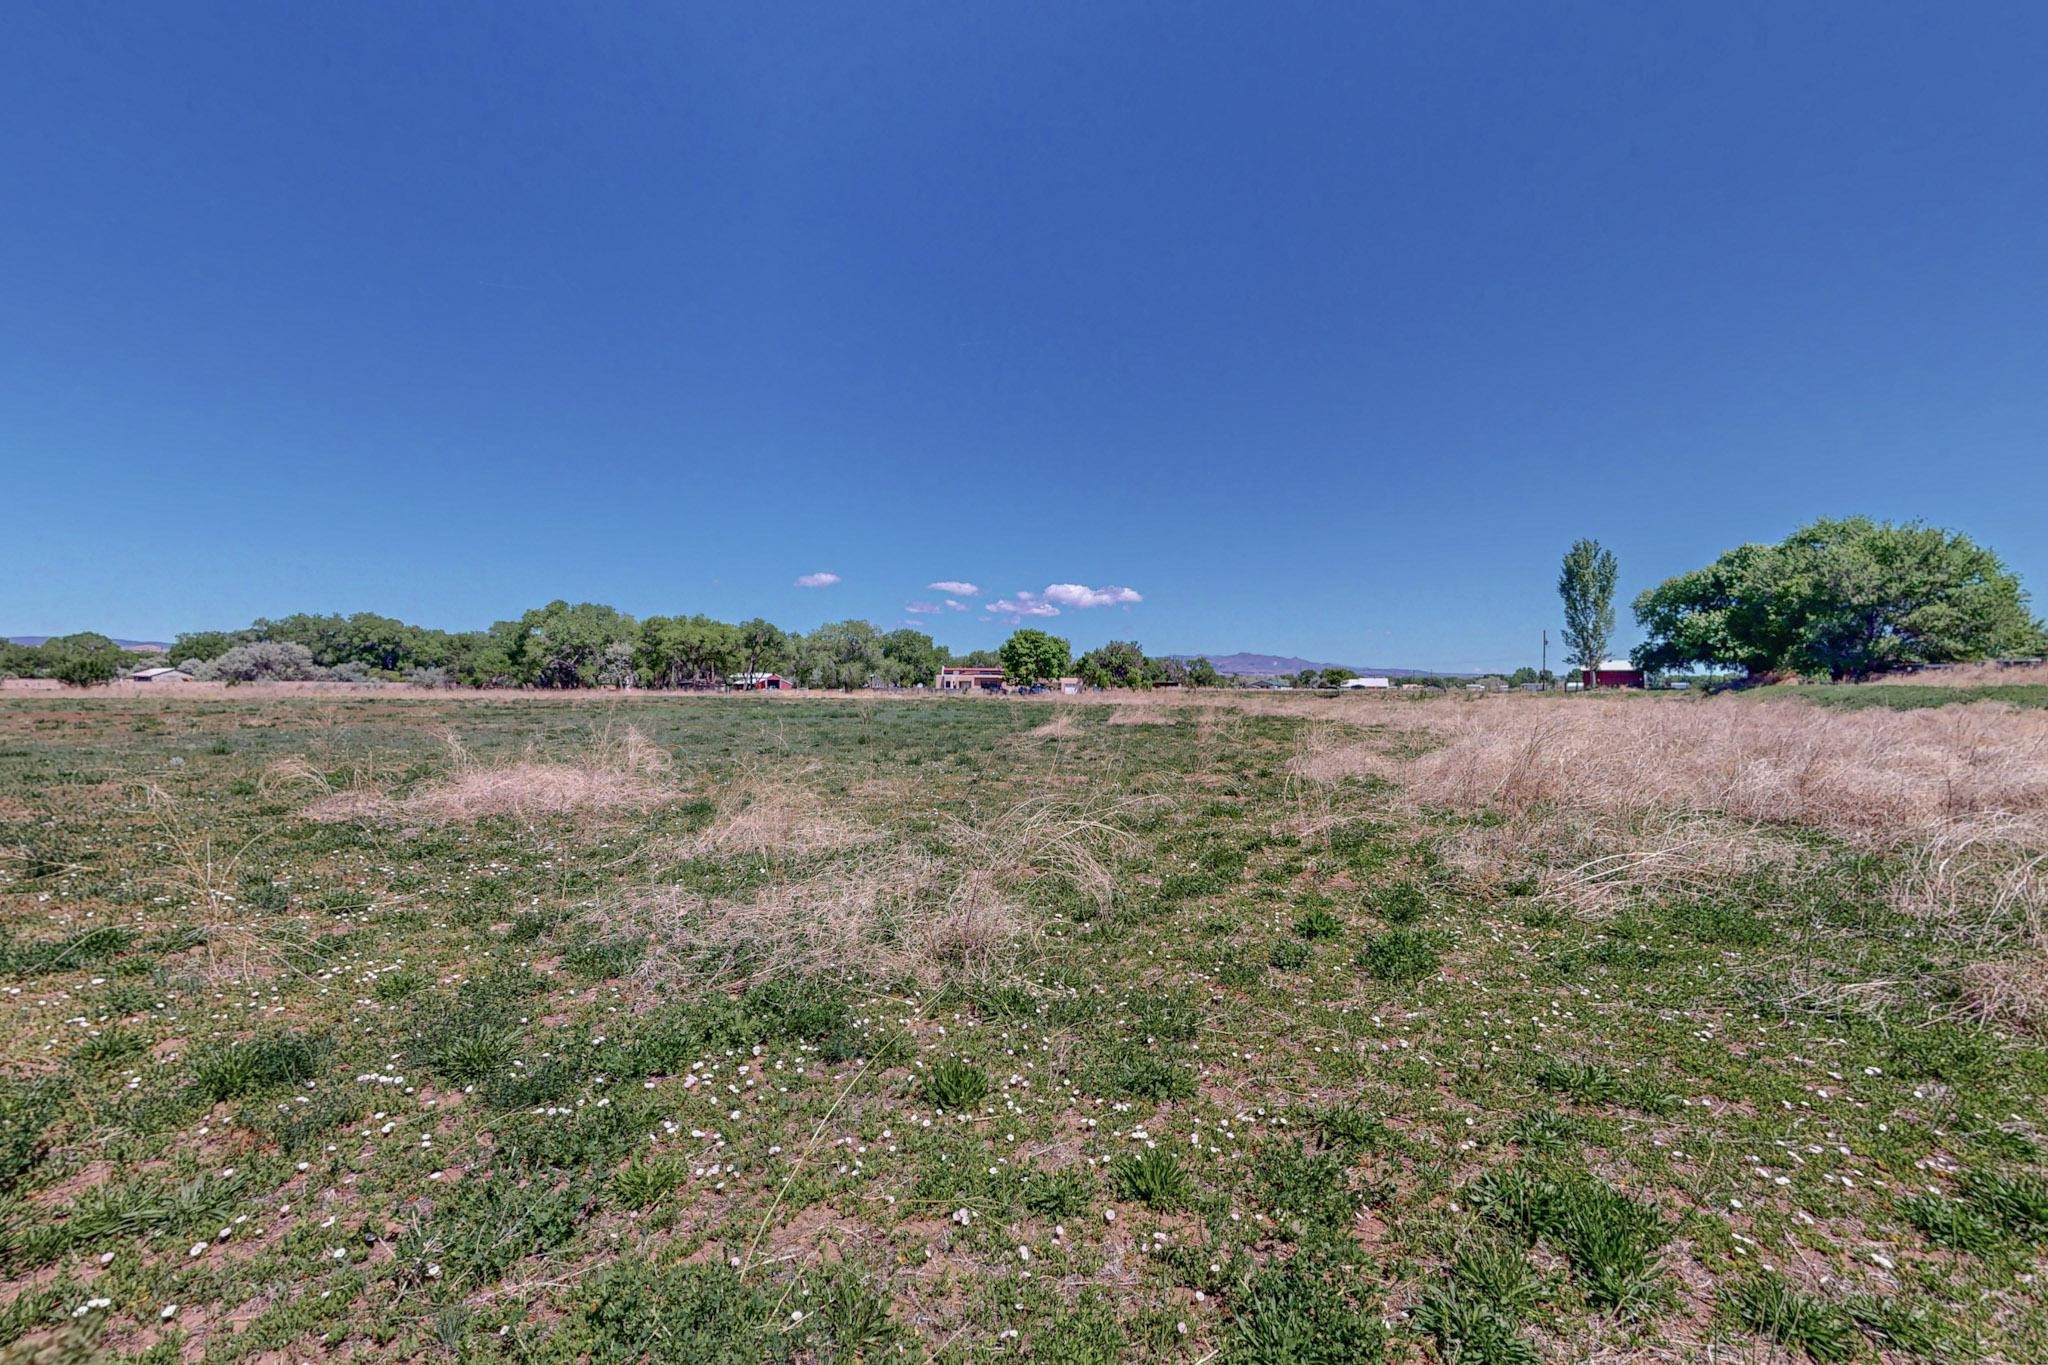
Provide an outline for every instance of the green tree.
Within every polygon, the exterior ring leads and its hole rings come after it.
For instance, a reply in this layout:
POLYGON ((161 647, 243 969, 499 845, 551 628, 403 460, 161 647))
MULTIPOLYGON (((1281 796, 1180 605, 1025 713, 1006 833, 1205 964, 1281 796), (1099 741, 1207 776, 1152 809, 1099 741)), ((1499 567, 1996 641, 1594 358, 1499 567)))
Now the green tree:
POLYGON ((1141 688, 1151 686, 1147 668, 1148 660, 1138 642, 1112 640, 1085 655, 1075 665, 1076 676, 1089 686, 1104 688, 1141 688))
POLYGON ((908 628, 902 628, 883 635, 880 640, 883 655, 888 667, 884 675, 893 683, 900 685, 929 685, 935 682, 940 668, 946 660, 948 652, 935 643, 930 635, 908 628))
POLYGON ((1001 660, 997 651, 988 649, 979 649, 963 654, 951 654, 948 660, 950 665, 962 667, 1001 667, 1001 660))
POLYGON ((1041 682, 1064 676, 1070 664, 1071 655, 1069 641, 1033 628, 1023 628, 1014 632, 997 652, 1002 665, 1011 683, 1041 682))
POLYGON ((518 683, 546 688, 575 688, 599 685, 600 675, 607 673, 614 643, 632 647, 639 635, 633 618, 603 604, 556 602, 528 611, 504 633, 512 676, 518 683))
POLYGON ((742 672, 751 674, 794 670, 791 637, 780 628, 762 618, 754 618, 740 624, 736 629, 742 672))
POLYGON ((1323 688, 1339 688, 1354 675, 1350 670, 1338 667, 1330 667, 1322 670, 1317 676, 1317 684, 1323 688))
POLYGON ((851 689, 867 686, 871 679, 883 675, 885 668, 880 636, 869 622, 860 619, 825 624, 796 642, 796 673, 806 687, 851 689))
POLYGON ((2026 592, 1996 554, 1959 534, 1917 523, 1895 524, 1850 518, 1817 520, 1776 545, 1747 544, 1724 553, 1713 564, 1669 580, 1637 597, 1633 609, 1648 638, 1634 656, 1641 668, 1738 667, 1752 674, 1783 672, 1851 679, 1914 665, 2042 653, 2048 646, 2042 624, 2030 614, 2026 592))
POLYGON ((253 630, 228 631, 211 630, 177 634, 169 652, 169 657, 180 661, 194 659, 204 661, 217 658, 237 645, 248 643, 263 637, 253 630))
POLYGON ((1186 664, 1186 673, 1188 685, 1192 687, 1214 687, 1220 685, 1223 680, 1211 662, 1205 657, 1199 657, 1186 664))
POLYGON ((1557 587, 1564 607, 1563 641, 1566 647, 1566 661, 1581 670, 1596 669, 1606 656, 1614 628, 1613 598, 1619 569, 1614 554, 1602 548, 1596 541, 1580 539, 1565 554, 1557 587))
POLYGON ((122 672, 129 656, 107 636, 94 632, 82 632, 48 639, 39 648, 40 672, 69 686, 83 687, 111 682, 122 672))
POLYGON ((639 676, 646 685, 656 687, 706 686, 715 683, 722 675, 736 670, 743 655, 741 628, 701 615, 682 617, 651 616, 640 623, 632 660, 639 676))
POLYGON ((1179 660, 1161 656, 1147 657, 1145 664, 1146 685, 1152 687, 1172 686, 1176 687, 1186 685, 1189 679, 1187 667, 1179 660))

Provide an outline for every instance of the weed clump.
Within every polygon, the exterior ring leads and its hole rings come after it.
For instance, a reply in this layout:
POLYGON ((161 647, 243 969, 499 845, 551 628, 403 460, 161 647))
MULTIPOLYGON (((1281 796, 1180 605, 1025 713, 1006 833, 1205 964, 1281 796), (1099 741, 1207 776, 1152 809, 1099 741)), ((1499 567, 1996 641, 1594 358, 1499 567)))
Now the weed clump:
POLYGON ((1295 920, 1293 928, 1296 934, 1307 940, 1326 940, 1340 937, 1346 926, 1342 919, 1326 907, 1313 906, 1295 920))
POLYGON ((1722 1311, 1741 1327, 1823 1363, 1850 1360, 1858 1353, 1859 1336, 1855 1322, 1842 1307, 1796 1290, 1775 1273, 1765 1273, 1723 1287, 1718 1295, 1722 1311))
POLYGON ((1629 1316, 1646 1312, 1664 1300, 1659 1250, 1675 1232, 1654 1207, 1635 1201, 1584 1171, 1518 1164, 1493 1169, 1466 1189, 1466 1202, 1491 1222, 1531 1245, 1542 1238, 1569 1260, 1589 1302, 1629 1316))
POLYGON ((205 1050, 193 1060, 193 1088, 202 1098, 217 1102, 239 1098, 267 1086, 310 1079, 317 1075, 325 1048, 302 1036, 286 1033, 255 1038, 205 1050))
POLYGON ((1409 984, 1433 975, 1438 969, 1440 959, 1436 948, 1428 937, 1412 930, 1396 929, 1373 936, 1357 954, 1357 964, 1376 980, 1392 984, 1409 984))
POLYGON ((990 1083, 986 1073, 977 1067, 956 1058, 948 1058, 938 1063, 925 1077, 922 1084, 924 1098, 940 1110, 951 1112, 964 1112, 979 1104, 989 1091, 990 1083))
POLYGON ((1424 917, 1428 909, 1428 898, 1423 889, 1412 881, 1402 881, 1388 885, 1377 892, 1374 902, 1378 914, 1390 924, 1398 927, 1413 925, 1424 917))
POLYGON ((1388 1336, 1378 1314, 1359 1295, 1356 1276, 1316 1255, 1304 1253, 1254 1274, 1235 1308, 1221 1359, 1233 1365, 1265 1365, 1284 1361, 1292 1365, 1352 1365, 1384 1359, 1388 1336))
POLYGON ((1111 1162, 1111 1177, 1118 1196, 1161 1210, 1170 1210, 1184 1206, 1193 1195, 1193 1184, 1177 1157, 1163 1148, 1152 1148, 1141 1153, 1119 1156, 1111 1162))

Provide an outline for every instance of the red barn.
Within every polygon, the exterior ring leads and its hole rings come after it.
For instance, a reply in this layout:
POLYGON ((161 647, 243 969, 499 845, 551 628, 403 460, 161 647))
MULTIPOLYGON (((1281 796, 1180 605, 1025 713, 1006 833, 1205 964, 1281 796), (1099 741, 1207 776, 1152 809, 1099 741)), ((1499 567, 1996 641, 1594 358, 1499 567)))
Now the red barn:
POLYGON ((1613 687, 1618 688, 1645 688, 1646 682, 1643 670, 1636 668, 1626 659, 1602 661, 1597 668, 1582 671, 1582 683, 1587 688, 1613 687))

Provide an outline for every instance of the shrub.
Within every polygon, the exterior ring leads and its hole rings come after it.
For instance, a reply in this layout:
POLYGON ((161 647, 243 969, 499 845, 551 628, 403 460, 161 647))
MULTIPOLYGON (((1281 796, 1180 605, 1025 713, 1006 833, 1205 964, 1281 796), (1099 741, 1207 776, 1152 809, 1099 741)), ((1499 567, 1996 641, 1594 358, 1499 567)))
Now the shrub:
POLYGON ((240 683, 311 680, 321 676, 311 650, 302 644, 278 641, 256 641, 233 647, 217 658, 200 666, 196 675, 205 679, 240 683))

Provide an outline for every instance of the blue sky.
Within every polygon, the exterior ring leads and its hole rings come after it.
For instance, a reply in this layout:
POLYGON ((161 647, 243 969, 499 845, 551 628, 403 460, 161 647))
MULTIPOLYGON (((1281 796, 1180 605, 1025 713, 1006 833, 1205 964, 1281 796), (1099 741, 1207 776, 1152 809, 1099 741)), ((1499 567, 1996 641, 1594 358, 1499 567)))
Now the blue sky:
POLYGON ((935 4, 929 5, 49 4, 10 6, 0 67, 0 633, 98 629, 140 638, 301 610, 377 610, 448 628, 477 627, 556 597, 733 618, 923 620, 961 649, 999 641, 1017 608, 1081 646, 1133 637, 1155 651, 1260 649, 1363 664, 1474 668, 1533 662, 1565 545, 1590 534, 1618 551, 1624 595, 1820 514, 1929 519, 1991 543, 2039 590, 2048 575, 2048 8, 2037 4, 935 4))

